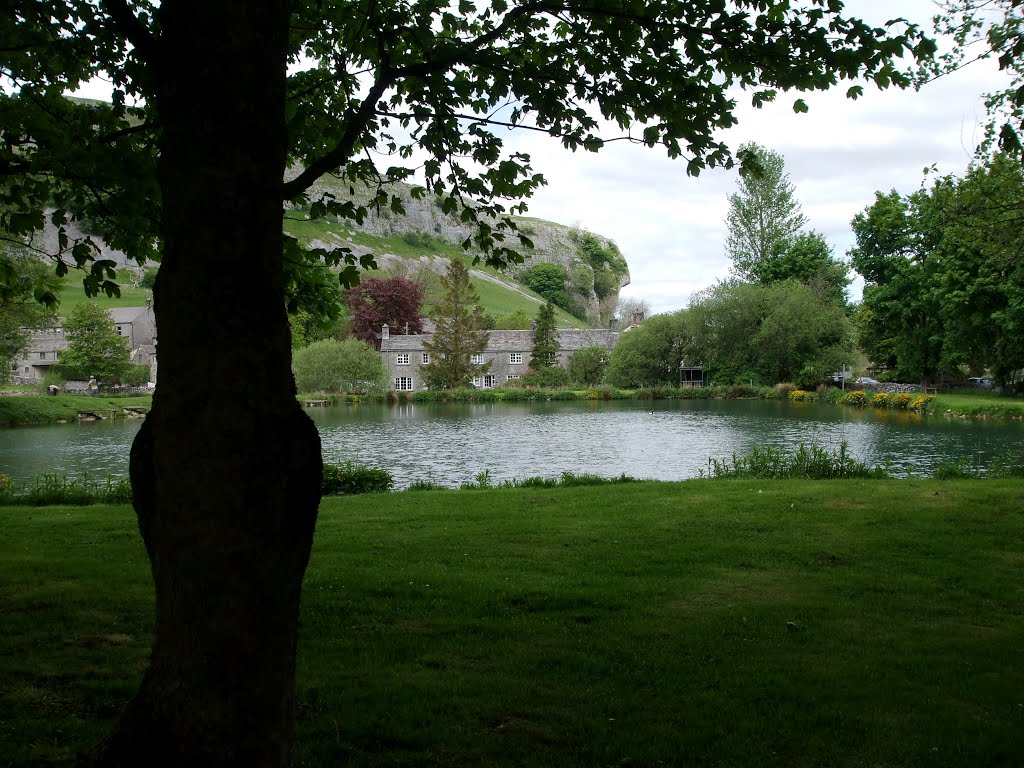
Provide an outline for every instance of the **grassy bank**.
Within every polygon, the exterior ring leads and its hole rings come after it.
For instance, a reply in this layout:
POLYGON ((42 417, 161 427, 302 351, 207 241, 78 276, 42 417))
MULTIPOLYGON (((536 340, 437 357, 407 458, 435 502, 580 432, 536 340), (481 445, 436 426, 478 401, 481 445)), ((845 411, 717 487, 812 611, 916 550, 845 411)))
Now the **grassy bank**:
POLYGON ((28 424, 51 423, 76 420, 79 411, 97 411, 112 412, 114 418, 126 417, 123 408, 134 406, 148 406, 151 402, 151 396, 97 396, 61 394, 55 397, 43 395, 13 395, 0 397, 0 426, 10 426, 28 424))
POLYGON ((929 412, 950 417, 963 418, 1024 418, 1024 397, 1001 396, 985 392, 940 393, 930 405, 929 412))
MULTIPOLYGON (((1024 482, 905 481, 761 482, 737 480, 571 488, 390 494, 325 500, 304 594, 300 651, 297 765, 548 765, 918 766, 1009 765, 1020 759, 1024 729, 1024 668, 1018 662, 1024 636, 1024 482)), ((148 565, 127 507, 0 509, 0 603, 5 631, 0 634, 0 753, 15 767, 65 760, 99 736, 133 690, 146 660, 151 622, 148 565)))

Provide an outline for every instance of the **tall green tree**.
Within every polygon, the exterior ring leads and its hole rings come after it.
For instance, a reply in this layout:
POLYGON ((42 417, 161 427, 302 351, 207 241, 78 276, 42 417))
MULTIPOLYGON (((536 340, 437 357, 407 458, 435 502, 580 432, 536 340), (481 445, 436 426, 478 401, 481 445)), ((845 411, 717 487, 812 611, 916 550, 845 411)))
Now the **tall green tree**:
POLYGON ((489 338, 482 309, 479 304, 479 297, 470 280, 467 268, 461 258, 453 257, 441 282, 442 297, 429 314, 435 325, 434 335, 423 344, 430 357, 430 362, 421 369, 429 387, 433 389, 450 389, 467 386, 473 377, 484 374, 490 368, 490 363, 473 363, 473 356, 483 353, 489 338))
POLYGON ((627 388, 661 386, 671 386, 678 383, 679 366, 683 353, 684 334, 678 314, 659 314, 646 319, 644 323, 623 333, 612 351, 604 378, 613 385, 627 388))
POLYGON ((559 352, 558 333, 555 319, 554 306, 548 302, 541 305, 538 310, 532 331, 532 344, 530 364, 530 368, 536 370, 557 367, 559 359, 559 352))
POLYGON ((117 383, 126 372, 130 363, 130 350, 128 340, 121 336, 107 310, 92 302, 81 302, 74 307, 63 323, 63 333, 68 342, 68 347, 60 354, 60 366, 66 371, 77 372, 79 377, 95 377, 101 381, 117 383))
POLYGON ((963 369, 976 373, 988 370, 1006 387, 1024 365, 1024 271, 1020 244, 1024 234, 1024 175, 1018 162, 998 154, 989 161, 974 165, 963 177, 946 176, 936 180, 931 187, 903 198, 898 193, 876 194, 875 202, 851 222, 858 244, 850 251, 853 266, 865 279, 863 303, 858 313, 858 330, 861 346, 875 362, 887 366, 895 378, 913 381, 963 369))
MULTIPOLYGON (((539 128, 570 149, 596 150, 621 131, 686 162, 687 173, 732 163, 718 130, 735 122, 736 87, 749 88, 757 105, 784 91, 824 89, 855 78, 905 86, 910 78, 893 64, 899 54, 929 55, 935 47, 899 22, 881 29, 847 16, 840 3, 816 4, 659 0, 642 3, 464 1, 457 12, 430 0, 359 4, 305 0, 16 0, 13 13, 0 14, 4 79, 14 87, 0 92, 0 183, 10 210, 0 214, 0 231, 17 238, 42 229, 46 214, 58 229, 58 267, 84 267, 87 291, 115 291, 113 265, 65 228, 70 219, 88 221, 96 237, 138 259, 161 259, 153 300, 160 346, 160 385, 131 452, 133 502, 152 567, 156 596, 153 652, 138 691, 109 736, 88 758, 94 764, 286 766, 292 729, 299 597, 316 521, 322 466, 319 437, 294 398, 286 301, 289 273, 304 268, 300 244, 282 235, 282 209, 361 220, 370 206, 403 208, 378 182, 411 178, 416 166, 446 211, 458 214, 474 228, 469 240, 495 265, 516 257, 514 248, 529 242, 509 217, 543 181, 525 155, 505 149, 501 128, 539 128), (68 101, 64 96, 97 75, 114 88, 110 104, 68 101), (335 193, 316 184, 326 173, 341 181, 335 193), (238 376, 246 375, 246 398, 237 397, 238 376), (347 194, 368 182, 369 198, 347 194)), ((373 260, 318 250, 348 280, 373 260)))
POLYGON ((726 252, 732 261, 734 273, 742 279, 752 282, 766 283, 792 276, 780 276, 784 257, 807 220, 795 195, 795 189, 784 169, 784 159, 780 154, 755 143, 746 143, 740 146, 740 153, 750 159, 751 170, 740 175, 738 191, 729 196, 729 209, 726 220, 727 228, 726 252))

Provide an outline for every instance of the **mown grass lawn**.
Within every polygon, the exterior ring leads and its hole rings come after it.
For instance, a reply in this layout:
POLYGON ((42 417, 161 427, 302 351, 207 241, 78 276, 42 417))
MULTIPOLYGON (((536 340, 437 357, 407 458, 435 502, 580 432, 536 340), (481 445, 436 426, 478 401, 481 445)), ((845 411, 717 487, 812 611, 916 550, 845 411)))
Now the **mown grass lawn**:
MULTIPOLYGON (((969 766, 1019 764, 1024 747, 1024 486, 1023 481, 703 481, 575 488, 403 493, 324 500, 305 588, 301 632, 295 765, 438 766, 969 766)), ((130 509, 122 507, 0 509, 0 752, 6 765, 36 765, 68 759, 100 734, 133 690, 145 662, 151 622, 147 564, 130 509)))
POLYGON ((944 392, 939 395, 932 404, 929 410, 936 414, 944 414, 948 412, 952 415, 979 416, 985 415, 994 416, 1003 416, 1024 417, 1024 397, 1015 397, 996 394, 984 391, 973 392, 965 391, 958 392, 944 392))

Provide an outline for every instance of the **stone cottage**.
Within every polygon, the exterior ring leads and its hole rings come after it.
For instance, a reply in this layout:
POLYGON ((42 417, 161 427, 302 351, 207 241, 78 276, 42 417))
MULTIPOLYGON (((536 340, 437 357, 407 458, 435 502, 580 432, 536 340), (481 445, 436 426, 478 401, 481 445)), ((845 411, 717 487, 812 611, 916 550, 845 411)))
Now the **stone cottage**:
MULTIPOLYGON (((472 380, 475 387, 487 389, 502 386, 519 379, 528 371, 533 343, 531 330, 488 330, 488 341, 483 353, 474 358, 473 363, 491 363, 487 373, 472 380)), ((396 391, 414 391, 427 389, 421 367, 430 361, 424 343, 432 338, 432 334, 392 335, 388 326, 384 324, 381 335, 381 352, 387 372, 390 387, 396 391)), ((596 346, 611 350, 617 342, 620 334, 617 330, 595 329, 559 329, 557 333, 559 346, 559 365, 566 367, 572 354, 578 350, 596 346)))
MULTIPOLYGON (((146 366, 150 367, 150 380, 155 382, 156 370, 156 349, 155 322, 151 306, 147 303, 145 307, 115 307, 107 310, 118 333, 127 340, 130 352, 130 363, 146 366)), ((30 344, 22 356, 12 361, 11 376, 16 380, 28 383, 42 380, 47 374, 51 366, 59 362, 59 356, 68 346, 61 324, 62 318, 58 318, 58 326, 32 333, 30 344)))

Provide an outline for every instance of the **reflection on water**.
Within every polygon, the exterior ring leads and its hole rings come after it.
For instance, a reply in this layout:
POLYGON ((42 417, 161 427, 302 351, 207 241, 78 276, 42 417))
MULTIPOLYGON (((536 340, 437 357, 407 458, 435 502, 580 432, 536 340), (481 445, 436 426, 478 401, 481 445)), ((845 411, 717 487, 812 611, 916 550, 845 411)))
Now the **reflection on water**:
MULTIPOLYGON (((1024 448, 1024 426, 988 421, 949 421, 903 412, 880 412, 801 403, 753 401, 590 401, 501 404, 346 405, 308 410, 320 430, 325 462, 348 461, 387 468, 401 488, 420 478, 455 487, 487 469, 495 481, 532 476, 555 476, 567 471, 671 480, 692 477, 707 469, 709 457, 723 458, 758 445, 792 449, 802 443, 836 448, 846 440, 854 456, 870 464, 890 464, 896 473, 929 474, 941 461, 964 458, 984 464, 999 453, 1024 448)), ((121 421, 81 425, 57 425, 0 430, 0 472, 27 479, 43 471, 121 475, 127 473, 128 449, 140 422, 121 421)))

